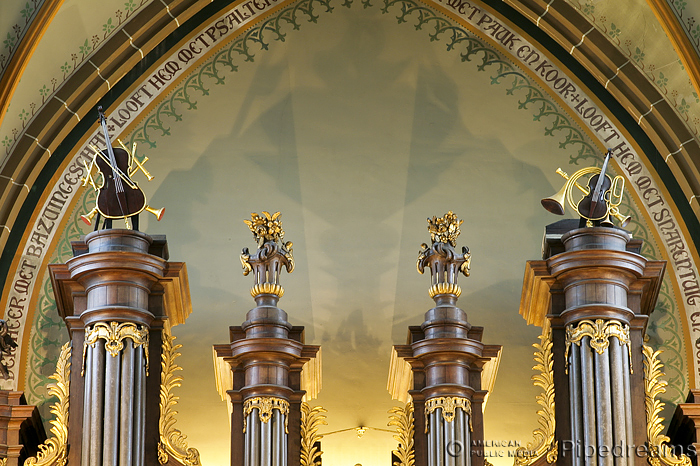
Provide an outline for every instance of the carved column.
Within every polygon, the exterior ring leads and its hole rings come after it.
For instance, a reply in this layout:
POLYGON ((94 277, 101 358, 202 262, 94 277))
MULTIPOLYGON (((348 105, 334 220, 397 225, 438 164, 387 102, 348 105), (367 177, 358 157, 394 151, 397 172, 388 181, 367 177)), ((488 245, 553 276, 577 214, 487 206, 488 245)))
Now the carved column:
MULTIPOLYGON (((460 254, 454 250, 461 222, 451 211, 442 218, 428 219, 432 242, 431 247, 423 243, 416 267, 421 274, 427 266, 431 276, 430 296, 436 305, 425 314, 425 320, 420 327, 410 327, 407 345, 395 345, 389 386, 394 398, 406 400, 405 391, 398 386, 405 385, 413 405, 415 458, 417 466, 480 466, 484 464, 482 408, 488 393, 482 386, 483 367, 488 363, 497 364, 501 347, 496 345, 484 345, 481 341, 483 328, 472 326, 468 321, 466 312, 455 305, 462 291, 456 280, 459 274, 469 275, 470 254, 465 246, 460 254), (409 385, 395 382, 407 378, 400 374, 403 364, 410 364, 409 385)), ((492 380, 496 373, 489 371, 492 380)))
POLYGON ((556 405, 553 411, 555 418, 541 421, 556 426, 555 435, 546 440, 551 444, 536 452, 521 452, 520 465, 555 461, 559 464, 615 466, 646 464, 648 453, 644 446, 649 441, 645 408, 645 364, 642 353, 643 337, 649 315, 655 306, 665 267, 665 261, 648 261, 638 253, 642 242, 634 241, 625 230, 603 227, 575 229, 563 233, 557 229, 570 224, 565 221, 547 227, 544 260, 527 262, 520 312, 529 323, 551 328, 551 342, 553 349, 553 376, 556 405))
POLYGON ((290 273, 295 269, 291 242, 283 243, 284 233, 278 213, 271 215, 265 211, 262 216, 252 214, 252 221, 246 221, 258 243, 258 250, 252 255, 244 248, 241 259, 245 275, 252 274, 254 278, 251 294, 257 306, 249 311, 242 326, 230 327, 231 343, 214 346, 217 360, 227 363, 231 372, 229 376, 222 375, 221 364, 217 363, 217 379, 226 379, 228 383, 219 383, 226 389, 231 402, 232 466, 283 466, 300 464, 302 441, 300 432, 302 399, 306 393, 302 384, 304 365, 318 355, 319 347, 304 344, 303 327, 293 327, 288 321, 287 313, 276 305, 285 292, 280 283, 280 277, 283 267, 290 273))
POLYGON ((163 236, 155 239, 136 230, 98 230, 86 236, 83 241, 73 243, 74 257, 65 264, 50 265, 50 271, 59 312, 67 323, 71 335, 72 353, 70 368, 70 422, 68 436, 69 449, 68 460, 70 464, 136 466, 148 464, 166 463, 175 452, 161 429, 161 362, 164 340, 169 340, 169 327, 182 323, 191 311, 185 263, 168 262, 167 245, 163 236))

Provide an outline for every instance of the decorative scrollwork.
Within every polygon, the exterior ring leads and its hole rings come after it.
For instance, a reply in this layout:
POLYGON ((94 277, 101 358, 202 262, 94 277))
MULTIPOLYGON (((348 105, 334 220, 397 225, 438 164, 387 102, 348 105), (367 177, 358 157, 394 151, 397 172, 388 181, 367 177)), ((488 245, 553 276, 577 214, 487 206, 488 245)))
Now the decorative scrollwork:
POLYGON ((431 398, 425 402, 425 410, 426 424, 425 433, 429 433, 429 427, 428 416, 434 411, 439 408, 442 409, 442 413, 443 419, 447 422, 453 422, 454 420, 456 409, 461 408, 469 417, 469 428, 472 432, 472 407, 471 400, 463 397, 439 397, 437 398, 431 398))
POLYGON ((532 464, 540 458, 546 455, 547 462, 553 465, 557 460, 558 443, 555 439, 555 395, 553 371, 552 336, 551 328, 548 320, 546 320, 543 329, 542 335, 538 336, 540 343, 533 344, 536 350, 534 354, 535 365, 532 369, 540 372, 532 377, 533 385, 541 387, 544 391, 536 397, 538 404, 543 408, 537 411, 540 427, 533 432, 534 440, 528 443, 526 447, 520 447, 516 449, 514 466, 527 466, 532 464))
POLYGON ((179 398, 171 393, 174 388, 181 386, 182 376, 176 375, 176 371, 183 370, 174 361, 181 354, 177 351, 182 345, 173 345, 174 336, 163 330, 162 335, 163 339, 161 361, 161 368, 160 407, 158 457, 160 464, 167 464, 169 455, 184 466, 196 466, 201 465, 198 449, 188 447, 186 437, 175 426, 176 421, 174 408, 179 398))
POLYGON ((70 364, 71 350, 70 341, 62 347, 57 364, 55 374, 49 377, 57 381, 48 385, 48 395, 57 397, 57 402, 51 407, 50 412, 56 417, 50 421, 52 426, 50 431, 53 436, 40 446, 36 457, 28 458, 24 464, 28 466, 66 466, 67 460, 68 444, 67 446, 68 434, 69 400, 70 380, 70 364))
POLYGON ((272 417, 272 413, 275 409, 279 410, 281 414, 285 415, 285 433, 288 433, 288 425, 289 403, 284 399, 276 397, 256 397, 245 400, 243 408, 244 423, 243 430, 244 434, 246 432, 247 424, 247 417, 253 410, 257 408, 260 421, 263 423, 268 423, 272 417))
POLYGON ((628 353, 630 368, 630 373, 633 373, 632 366, 629 326, 617 320, 610 320, 596 319, 595 322, 587 319, 579 321, 577 327, 570 323, 566 328, 566 340, 565 361, 567 361, 566 370, 568 374, 568 357, 571 344, 581 345, 581 340, 586 336, 590 337, 590 345, 598 354, 602 354, 609 346, 611 337, 615 337, 619 339, 620 344, 628 346, 628 353))
POLYGON ((97 323, 92 326, 86 328, 85 339, 83 350, 83 354, 81 375, 84 375, 86 359, 87 347, 89 345, 94 348, 99 339, 105 339, 105 349, 112 357, 116 357, 124 349, 124 340, 128 338, 132 340, 134 349, 142 345, 144 350, 146 369, 146 375, 148 375, 149 361, 149 353, 148 346, 149 338, 148 329, 142 326, 128 322, 124 323, 112 322, 107 323, 97 323))
POLYGON ((318 434, 318 430, 321 425, 327 425, 325 414, 327 410, 319 406, 312 408, 305 401, 301 405, 301 466, 314 466, 317 459, 321 456, 323 452, 319 450, 315 445, 323 436, 318 434))
POLYGON ((661 379, 664 375, 662 370, 663 364, 659 358, 660 351, 655 351, 647 345, 643 345, 645 392, 645 407, 647 422, 647 430, 649 449, 649 463, 653 466, 691 466, 690 458, 683 454, 677 456, 668 444, 670 438, 662 434, 664 428, 663 419, 659 414, 663 409, 665 404, 656 397, 666 392, 667 382, 661 379))
POLYGON ((400 459, 392 464, 395 466, 414 466, 415 462, 414 435, 414 407, 412 402, 408 402, 405 407, 394 407, 389 410, 390 418, 388 426, 395 426, 398 432, 392 436, 399 442, 398 449, 392 452, 400 459))

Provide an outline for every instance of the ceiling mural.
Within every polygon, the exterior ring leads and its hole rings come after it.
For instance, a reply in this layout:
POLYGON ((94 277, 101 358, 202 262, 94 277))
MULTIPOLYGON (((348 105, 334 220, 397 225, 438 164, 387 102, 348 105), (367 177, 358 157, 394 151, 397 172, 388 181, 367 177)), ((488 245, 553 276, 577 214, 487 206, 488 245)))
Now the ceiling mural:
MULTIPOLYGON (((576 171, 581 165, 600 164, 605 142, 618 146, 615 170, 627 178, 627 196, 621 210, 634 216, 628 230, 645 241, 643 253, 653 259, 668 258, 683 245, 685 254, 669 266, 648 331, 650 345, 664 350, 668 409, 685 397, 697 364, 690 352, 687 320, 695 295, 684 268, 698 257, 669 188, 655 171, 655 159, 621 114, 591 90, 592 84, 504 18, 481 3, 402 0, 303 0, 271 2, 264 13, 234 5, 196 17, 195 27, 180 17, 168 49, 162 46, 148 68, 121 71, 104 99, 112 132, 149 159, 147 167, 157 179, 141 183, 153 208, 167 207, 161 223, 144 213, 142 228, 150 234, 167 233, 171 259, 188 263, 193 311, 187 323, 172 330, 182 347, 183 386, 179 389, 179 426, 201 453, 203 464, 225 464, 229 456, 227 409, 215 390, 211 346, 227 340, 227 326, 240 324, 252 306, 249 277, 242 277, 237 253, 254 242, 243 220, 253 212, 281 210, 287 239, 294 242, 297 270, 283 278, 286 293, 280 304, 293 324, 306 326, 306 342, 323 346, 323 387, 315 403, 328 408, 328 424, 323 430, 324 462, 370 465, 386 461, 396 443, 388 426, 388 410, 398 404, 386 390, 391 345, 404 343, 408 325, 418 325, 431 305, 426 278, 414 272, 418 247, 428 237, 426 218, 452 210, 465 220, 458 243, 471 247, 473 276, 463 280, 460 304, 472 324, 484 326, 485 343, 504 345, 500 372, 485 412, 486 438, 527 443, 537 425, 536 387, 531 385, 532 352, 540 332, 517 315, 525 260, 539 258, 544 225, 558 220, 539 206, 540 199, 558 191, 564 181, 554 170, 576 171)), ((22 321, 23 354, 17 356, 14 382, 48 417, 46 385, 67 334, 55 308, 45 263, 65 262, 72 254, 69 242, 92 230, 79 217, 90 210, 95 193, 78 187, 83 152, 98 133, 87 110, 59 133, 63 144, 40 162, 54 167, 34 205, 11 267, 3 295, 5 319, 22 321)), ((60 13, 81 22, 84 38, 102 37, 79 52, 51 58, 64 71, 24 77, 0 130, 8 160, 26 123, 107 39, 152 2, 103 2, 98 23, 81 18, 81 1, 66 1, 60 13)), ((574 5, 642 70, 694 132, 695 96, 677 61, 651 66, 668 51, 669 42, 653 46, 633 41, 658 34, 648 15, 644 28, 622 28, 602 2, 574 5), (669 70, 669 83, 657 82, 669 70)), ((147 55, 153 44, 141 51, 127 42, 123 50, 147 55)), ((491 460, 495 466, 513 463, 508 457, 491 460)))

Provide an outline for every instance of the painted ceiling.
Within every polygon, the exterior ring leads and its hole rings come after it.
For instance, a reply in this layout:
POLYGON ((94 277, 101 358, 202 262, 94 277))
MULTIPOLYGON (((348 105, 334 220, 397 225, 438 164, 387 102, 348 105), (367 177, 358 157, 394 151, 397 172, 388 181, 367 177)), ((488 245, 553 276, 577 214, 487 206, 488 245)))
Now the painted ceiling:
MULTIPOLYGON (((246 40, 223 40, 178 78, 166 83, 150 82, 165 91, 119 133, 124 142, 137 142, 155 181, 140 180, 153 208, 167 207, 162 222, 144 216, 142 228, 148 233, 168 235, 171 260, 188 262, 193 311, 187 323, 172 330, 181 348, 184 383, 179 390, 178 426, 201 453, 203 464, 227 464, 229 456, 227 409, 215 389, 211 346, 228 340, 227 326, 240 324, 254 304, 249 294, 250 278, 241 276, 238 254, 255 243, 243 221, 252 212, 281 211, 287 240, 293 241, 297 270, 282 278, 286 293, 280 304, 293 324, 306 326, 306 342, 323 346, 323 388, 313 404, 328 408, 328 425, 322 428, 324 460, 329 465, 386 464, 395 442, 387 425, 389 408, 397 405, 386 389, 391 346, 405 343, 408 325, 419 325, 430 306, 428 278, 417 273, 414 264, 420 244, 428 240, 426 218, 453 210, 464 222, 458 244, 470 246, 473 276, 461 280, 463 294, 459 301, 473 325, 485 326, 484 342, 504 346, 498 378, 485 413, 486 439, 528 442, 537 426, 537 390, 531 383, 532 351, 541 329, 526 325, 518 310, 525 261, 539 258, 544 226, 556 220, 538 202, 563 186, 556 167, 569 171, 599 162, 604 143, 546 82, 516 63, 483 31, 476 33, 436 3, 428 8, 418 2, 307 0, 281 4, 267 18, 283 18, 257 33, 252 22, 246 40), (217 67, 216 58, 226 51, 230 65, 217 67), (454 41, 461 30, 474 46, 454 41), (354 429, 362 425, 371 428, 359 439, 354 429)), ((118 95, 133 96, 152 50, 159 56, 145 75, 167 66, 167 38, 175 36, 210 3, 191 1, 188 9, 177 10, 178 2, 161 2, 166 8, 150 22, 138 15, 159 2, 66 0, 49 19, 41 17, 42 2, 0 2, 0 68, 6 77, 13 69, 14 52, 37 19, 50 21, 17 80, 4 84, 0 130, 3 177, 3 269, 9 274, 23 242, 11 233, 22 235, 22 205, 36 216, 50 184, 39 172, 52 166, 58 174, 94 130, 94 104, 103 97, 117 116, 118 95), (102 53, 117 36, 124 43, 115 53, 131 56, 117 70, 106 68, 102 53), (52 132, 50 144, 31 130, 42 117, 52 132), (87 97, 78 76, 89 69, 96 94, 87 97), (46 117, 52 107, 70 122, 46 117), (140 42, 134 31, 151 32, 140 42)), ((512 3, 531 24, 563 16, 570 7, 571 28, 601 49, 608 47, 621 57, 605 76, 594 56, 578 59, 599 87, 608 87, 650 139, 677 179, 675 199, 689 199, 679 210, 691 239, 697 210, 694 152, 700 120, 697 92, 688 65, 658 19, 658 7, 639 0, 584 2, 572 0, 559 8, 534 15, 517 2, 512 3), (667 140, 623 92, 621 82, 648 85, 662 125, 671 126, 667 140)), ((26 325, 26 356, 17 386, 48 413, 45 391, 59 348, 68 337, 53 304, 48 274, 42 273, 34 290, 35 311, 26 325)), ((648 332, 651 345, 664 348, 669 403, 681 401, 690 385, 686 312, 678 283, 669 271, 648 332)), ((79 190, 73 199, 45 260, 64 261, 70 257, 69 241, 92 230, 77 220, 91 205, 93 193, 79 190)), ((630 194, 622 207, 634 217, 629 230, 645 240, 644 255, 660 259, 668 255, 639 196, 630 194)), ((666 4, 697 47, 700 4, 675 1, 666 4)), ((556 41, 548 47, 573 51, 580 38, 542 27, 556 41)), ((596 87, 571 71, 566 78, 582 88, 596 87)), ((186 45, 196 32, 187 32, 175 42, 186 45)), ((611 121, 623 119, 603 102, 611 121)), ((633 181, 629 166, 614 168, 633 181)), ((513 462, 507 457, 491 459, 496 466, 513 462)), ((3 297, 6 302, 10 281, 7 277, 3 297)), ((519 32, 511 20, 498 19, 519 32)))

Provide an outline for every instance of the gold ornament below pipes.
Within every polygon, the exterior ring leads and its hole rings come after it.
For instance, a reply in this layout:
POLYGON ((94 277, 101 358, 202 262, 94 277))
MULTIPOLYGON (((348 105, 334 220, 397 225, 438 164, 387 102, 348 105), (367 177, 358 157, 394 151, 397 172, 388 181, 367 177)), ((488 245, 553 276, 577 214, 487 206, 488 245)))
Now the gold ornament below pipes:
POLYGON ((437 409, 442 409, 442 417, 447 422, 454 422, 455 412, 457 408, 461 408, 469 417, 469 428, 472 432, 472 407, 471 402, 469 399, 462 397, 439 397, 430 399, 425 402, 425 412, 426 424, 425 433, 429 433, 429 427, 428 416, 437 409))
POLYGON ((307 403, 303 402, 301 405, 301 459, 300 466, 314 466, 317 460, 323 453, 315 445, 323 436, 318 434, 318 430, 321 425, 327 425, 325 414, 327 410, 319 406, 313 408, 307 403))
POLYGON ((388 426, 396 426, 396 433, 392 436, 399 442, 398 449, 392 452, 399 458, 399 462, 394 462, 392 466, 414 466, 415 462, 414 435, 414 407, 412 402, 408 402, 405 407, 394 407, 389 410, 390 418, 388 426))
POLYGON ((268 423, 272 417, 272 413, 275 409, 279 410, 281 414, 285 415, 285 433, 288 433, 288 425, 289 403, 284 399, 276 397, 256 397, 245 400, 243 408, 244 423, 243 432, 246 433, 247 421, 247 417, 253 410, 257 408, 260 421, 263 423, 268 423))
POLYGON ((39 446, 38 456, 29 458, 25 462, 25 466, 65 466, 67 462, 68 444, 67 446, 68 434, 69 399, 70 384, 71 347, 69 342, 63 345, 58 360, 55 374, 49 377, 57 381, 48 385, 48 395, 57 397, 57 402, 51 407, 50 411, 56 418, 50 421, 52 426, 50 431, 54 436, 39 446))
POLYGON ((164 330, 162 334, 163 341, 162 345, 161 368, 160 407, 158 457, 160 464, 166 465, 170 456, 184 466, 201 466, 198 449, 188 447, 186 437, 175 427, 176 421, 174 408, 177 403, 178 398, 171 393, 173 389, 181 386, 183 377, 175 373, 182 369, 174 361, 181 354, 177 351, 182 345, 173 345, 174 337, 164 330))
POLYGON ((543 392, 536 396, 537 403, 543 408, 537 411, 540 427, 533 432, 534 440, 525 447, 516 448, 514 466, 529 466, 545 455, 548 463, 552 464, 557 461, 558 442, 554 438, 556 424, 555 417, 555 398, 552 345, 552 333, 549 321, 545 320, 542 335, 539 336, 540 342, 532 345, 536 350, 534 354, 535 365, 532 369, 540 372, 532 376, 533 384, 542 388, 543 392))
POLYGON ((668 444, 670 438, 662 434, 664 430, 663 419, 659 414, 663 409, 665 404, 656 397, 666 392, 667 382, 661 379, 664 375, 662 370, 663 364, 659 358, 660 351, 654 351, 649 345, 643 345, 645 392, 645 407, 647 422, 647 431, 649 451, 648 462, 653 466, 691 466, 691 459, 686 455, 677 456, 668 444))

